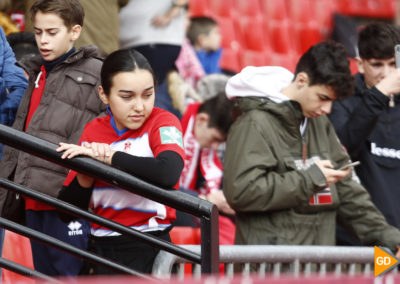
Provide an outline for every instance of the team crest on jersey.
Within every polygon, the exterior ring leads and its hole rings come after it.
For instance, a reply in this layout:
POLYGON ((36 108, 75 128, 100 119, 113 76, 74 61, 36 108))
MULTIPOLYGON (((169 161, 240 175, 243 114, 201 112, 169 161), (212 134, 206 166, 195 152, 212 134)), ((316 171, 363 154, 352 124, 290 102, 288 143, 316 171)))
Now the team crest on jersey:
POLYGON ((173 127, 162 127, 160 128, 160 132, 161 144, 176 144, 183 148, 183 145, 182 134, 177 128, 172 126, 173 127))

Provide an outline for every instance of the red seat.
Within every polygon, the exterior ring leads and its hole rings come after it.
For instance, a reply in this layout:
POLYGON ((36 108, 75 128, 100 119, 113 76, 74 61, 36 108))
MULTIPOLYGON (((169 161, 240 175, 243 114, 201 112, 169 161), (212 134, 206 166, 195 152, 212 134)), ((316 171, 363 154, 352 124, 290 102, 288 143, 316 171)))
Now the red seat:
POLYGON ((189 5, 188 12, 191 17, 204 16, 210 16, 212 15, 211 11, 209 7, 208 0, 189 0, 188 7, 189 5))
POLYGON ((365 16, 368 16, 374 18, 386 18, 393 19, 395 15, 396 7, 396 1, 394 0, 362 0, 362 4, 365 9, 365 16))
POLYGON ((287 69, 293 73, 295 72, 295 68, 300 56, 294 53, 283 54, 277 53, 269 53, 266 57, 266 65, 269 66, 278 66, 283 67, 287 69))
POLYGON ((266 51, 242 50, 241 55, 241 67, 242 69, 247 66, 265 66, 266 64, 266 51))
MULTIPOLYGON (((195 228, 183 226, 176 226, 174 227, 173 227, 169 234, 170 234, 171 242, 174 244, 195 245, 200 245, 201 243, 201 229, 199 228, 195 228)), ((188 263, 186 263, 184 267, 184 272, 187 276, 192 274, 192 264, 188 263)))
POLYGON ((240 26, 241 38, 240 36, 241 41, 241 45, 243 48, 258 51, 263 51, 267 46, 266 31, 264 31, 265 26, 263 18, 259 17, 242 17, 239 22, 240 26))
MULTIPOLYGON (((27 238, 7 230, 6 229, 3 250, 3 257, 8 260, 12 261, 27 267, 34 270, 33 264, 30 240, 27 238)), ((19 283, 34 284, 35 280, 29 277, 18 274, 6 269, 2 269, 2 283, 19 283)))
POLYGON ((218 25, 222 38, 221 46, 224 48, 232 49, 237 50, 240 48, 240 43, 239 43, 237 34, 235 30, 234 23, 232 19, 227 17, 219 17, 215 20, 217 20, 218 25))
POLYGON ((261 10, 266 19, 271 20, 283 20, 287 19, 288 15, 287 14, 287 8, 286 3, 285 1, 273 0, 260 0, 260 4, 261 10))
POLYGON ((299 23, 307 23, 315 18, 316 14, 315 13, 315 6, 314 1, 310 0, 287 0, 288 8, 288 14, 291 20, 295 22, 296 24, 299 23))
POLYGON ((213 14, 219 17, 236 17, 234 5, 234 0, 210 0, 209 5, 209 7, 213 14))
POLYGON ((239 56, 239 52, 240 51, 231 49, 225 48, 227 49, 223 49, 223 50, 219 64, 220 68, 229 71, 236 73, 240 71, 241 65, 240 67, 239 56))
POLYGON ((299 48, 298 43, 295 37, 293 25, 289 20, 278 21, 274 20, 265 21, 265 28, 264 30, 267 34, 267 40, 269 43, 269 45, 272 49, 272 51, 283 54, 287 54, 293 52, 298 52, 299 48))
POLYGON ((195 228, 183 226, 174 226, 170 232, 171 242, 175 244, 193 244, 191 245, 201 244, 201 229, 199 228, 195 228))
POLYGON ((338 8, 339 4, 335 1, 329 0, 318 0, 320 1, 315 1, 315 8, 316 16, 315 18, 319 25, 321 30, 321 33, 324 38, 328 38, 329 37, 332 30, 334 24, 333 21, 333 15, 338 12, 339 6, 338 8))
POLYGON ((262 14, 261 8, 260 5, 259 0, 234 0, 236 9, 239 16, 239 17, 246 16, 256 16, 262 14))
POLYGON ((306 23, 300 23, 295 26, 295 30, 296 36, 300 50, 299 48, 300 53, 304 53, 313 45, 321 41, 322 41, 321 29, 317 22, 313 21, 312 22, 306 23))

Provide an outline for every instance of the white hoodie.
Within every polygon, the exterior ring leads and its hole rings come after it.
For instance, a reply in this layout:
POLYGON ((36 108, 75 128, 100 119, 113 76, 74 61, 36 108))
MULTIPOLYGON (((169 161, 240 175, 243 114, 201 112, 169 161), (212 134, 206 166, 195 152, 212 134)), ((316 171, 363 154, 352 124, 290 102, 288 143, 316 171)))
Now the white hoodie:
MULTIPOLYGON (((232 99, 236 97, 266 97, 277 103, 289 100, 287 96, 280 92, 291 83, 294 78, 294 74, 282 67, 276 66, 271 66, 259 67, 249 66, 244 68, 241 72, 229 79, 226 86, 226 94, 229 99, 232 99)), ((308 119, 305 119, 300 126, 300 131, 303 136, 304 134, 308 123, 308 119)))
POLYGON ((252 66, 249 66, 244 68, 241 72, 229 79, 226 86, 226 93, 228 98, 231 99, 237 97, 248 97, 252 96, 259 97, 267 97, 277 103, 289 100, 289 98, 280 92, 291 83, 294 77, 292 73, 283 67, 275 66, 256 67, 252 66))

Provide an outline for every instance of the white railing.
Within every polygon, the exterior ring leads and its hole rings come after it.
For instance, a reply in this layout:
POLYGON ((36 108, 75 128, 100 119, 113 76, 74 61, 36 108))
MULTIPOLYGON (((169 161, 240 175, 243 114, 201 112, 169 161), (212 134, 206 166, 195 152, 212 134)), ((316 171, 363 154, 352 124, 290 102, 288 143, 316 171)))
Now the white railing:
MULTIPOLYGON (((283 274, 287 274, 297 276, 307 276, 313 274, 323 276, 328 273, 332 273, 336 275, 354 275, 358 274, 369 275, 373 274, 374 252, 374 247, 355 247, 333 246, 289 246, 267 245, 220 245, 220 263, 225 263, 225 276, 233 276, 236 272, 246 276, 254 273, 261 277, 271 276, 278 277, 283 274)), ((164 278, 170 278, 173 267, 177 268, 177 274, 178 278, 183 278, 184 274, 185 264, 192 262, 164 251, 161 251, 157 257, 153 267, 153 276, 164 278)), ((193 264, 192 275, 196 278, 201 277, 201 268, 199 264, 193 264)), ((200 252, 200 246, 196 245, 180 245, 183 247, 196 253, 200 252)))

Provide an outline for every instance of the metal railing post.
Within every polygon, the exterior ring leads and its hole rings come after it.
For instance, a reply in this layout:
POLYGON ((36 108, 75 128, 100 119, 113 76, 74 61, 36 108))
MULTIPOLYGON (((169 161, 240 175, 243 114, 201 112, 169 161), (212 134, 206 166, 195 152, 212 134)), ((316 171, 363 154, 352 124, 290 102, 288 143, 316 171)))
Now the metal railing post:
POLYGON ((201 252, 202 250, 201 259, 201 269, 202 273, 219 273, 219 244, 218 213, 218 209, 214 204, 210 218, 205 218, 201 219, 201 252))

